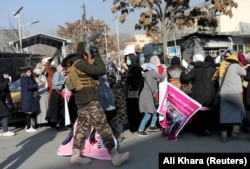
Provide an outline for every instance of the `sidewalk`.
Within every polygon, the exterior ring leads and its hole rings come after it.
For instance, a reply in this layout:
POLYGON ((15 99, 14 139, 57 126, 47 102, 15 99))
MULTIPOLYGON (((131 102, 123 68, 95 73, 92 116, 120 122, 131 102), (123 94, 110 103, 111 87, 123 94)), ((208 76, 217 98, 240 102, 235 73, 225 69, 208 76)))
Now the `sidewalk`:
MULTIPOLYGON (((23 128, 18 128, 10 127, 10 130, 16 132, 17 136, 7 137, 0 136, 0 169, 72 169, 70 168, 79 169, 112 169, 114 168, 109 160, 100 160, 94 159, 90 165, 84 166, 70 166, 69 162, 70 157, 57 156, 57 150, 59 146, 65 138, 69 131, 65 131, 59 132, 54 129, 50 129, 49 127, 43 127, 38 129, 38 132, 34 133, 26 133, 23 128)), ((133 133, 126 131, 125 135, 126 139, 120 144, 120 152, 129 151, 131 155, 130 159, 118 169, 158 169, 158 156, 160 152, 223 152, 227 153, 232 152, 243 152, 250 153, 250 140, 248 139, 250 135, 246 135, 241 138, 236 138, 230 137, 228 143, 221 143, 219 134, 217 133, 210 137, 204 137, 200 138, 192 133, 188 132, 181 133, 178 137, 178 141, 172 142, 167 141, 166 138, 161 136, 161 132, 150 133, 149 137, 141 137, 133 133)))

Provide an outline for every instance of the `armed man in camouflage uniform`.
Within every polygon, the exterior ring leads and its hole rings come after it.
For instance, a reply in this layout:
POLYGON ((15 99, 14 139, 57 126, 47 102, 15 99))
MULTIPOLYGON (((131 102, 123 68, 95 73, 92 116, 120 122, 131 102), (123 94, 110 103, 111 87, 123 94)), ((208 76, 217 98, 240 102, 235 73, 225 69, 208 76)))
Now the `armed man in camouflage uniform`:
MULTIPOLYGON (((79 53, 69 54, 61 63, 63 67, 68 67, 73 64, 75 65, 75 68, 82 72, 79 76, 81 80, 84 87, 82 89, 74 91, 75 99, 76 103, 78 106, 78 114, 77 127, 75 131, 73 146, 73 153, 70 160, 71 164, 87 164, 91 162, 91 159, 87 157, 81 157, 81 152, 80 150, 83 144, 85 139, 89 136, 92 125, 96 130, 100 134, 104 144, 112 158, 112 163, 116 168, 128 160, 129 156, 129 151, 122 154, 118 154, 115 148, 115 144, 112 134, 113 136, 112 130, 107 121, 106 116, 98 100, 97 87, 97 82, 98 76, 105 74, 106 72, 105 66, 101 58, 97 49, 93 47, 90 47, 90 53, 92 54, 87 57, 92 57, 94 61, 92 64, 87 61, 90 59, 84 59, 85 55, 83 53, 79 53)), ((72 86, 71 81, 66 79, 66 86, 72 86)), ((72 90, 75 87, 71 87, 72 90)))

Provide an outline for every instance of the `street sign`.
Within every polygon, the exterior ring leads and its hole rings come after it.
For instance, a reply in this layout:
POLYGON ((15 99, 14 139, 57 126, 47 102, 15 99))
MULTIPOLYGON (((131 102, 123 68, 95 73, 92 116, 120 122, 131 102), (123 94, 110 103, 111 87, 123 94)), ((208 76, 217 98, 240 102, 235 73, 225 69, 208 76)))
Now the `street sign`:
POLYGON ((175 56, 176 56, 180 57, 181 53, 180 50, 180 46, 171 46, 173 47, 168 47, 167 50, 167 54, 168 52, 167 56, 171 58, 175 56))

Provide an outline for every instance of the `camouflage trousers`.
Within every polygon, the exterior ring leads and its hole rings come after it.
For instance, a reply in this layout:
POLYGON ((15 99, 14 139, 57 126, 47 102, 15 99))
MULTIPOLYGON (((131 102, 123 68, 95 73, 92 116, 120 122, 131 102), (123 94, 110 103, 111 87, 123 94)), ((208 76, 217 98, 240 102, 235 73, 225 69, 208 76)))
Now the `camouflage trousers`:
POLYGON ((97 132, 101 137, 103 141, 104 145, 108 150, 109 151, 113 149, 115 145, 112 134, 112 130, 108 122, 107 121, 106 116, 99 102, 95 100, 85 105, 78 105, 78 111, 77 126, 75 132, 74 138, 73 149, 81 149, 81 148, 84 143, 85 139, 88 138, 91 131, 91 127, 95 128, 97 132))

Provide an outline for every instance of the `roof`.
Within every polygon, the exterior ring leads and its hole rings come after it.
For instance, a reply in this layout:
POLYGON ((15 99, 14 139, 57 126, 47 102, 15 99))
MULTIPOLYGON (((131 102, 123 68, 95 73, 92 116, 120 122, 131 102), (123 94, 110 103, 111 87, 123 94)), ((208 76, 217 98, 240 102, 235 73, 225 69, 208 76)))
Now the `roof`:
MULTIPOLYGON (((35 45, 36 44, 42 44, 54 47, 59 49, 64 45, 62 44, 66 45, 72 42, 70 40, 57 37, 45 34, 40 33, 38 34, 37 34, 30 36, 26 38, 22 38, 22 48, 24 48, 35 45)), ((19 48, 20 42, 19 40, 16 41, 14 41, 13 44, 15 46, 17 45, 19 48)))
POLYGON ((195 32, 197 33, 193 33, 186 36, 184 36, 180 39, 176 39, 176 41, 172 40, 173 41, 168 41, 168 46, 175 46, 175 42, 176 44, 176 46, 182 46, 196 38, 209 38, 211 40, 215 40, 219 42, 220 41, 229 41, 227 42, 231 41, 227 38, 231 36, 229 35, 217 35, 205 34, 199 33, 195 32))
POLYGON ((184 39, 187 38, 195 36, 198 37, 202 37, 217 38, 226 38, 230 37, 230 35, 226 35, 214 34, 215 35, 203 33, 194 32, 194 33, 189 34, 185 36, 183 36, 184 39))

